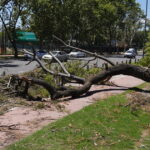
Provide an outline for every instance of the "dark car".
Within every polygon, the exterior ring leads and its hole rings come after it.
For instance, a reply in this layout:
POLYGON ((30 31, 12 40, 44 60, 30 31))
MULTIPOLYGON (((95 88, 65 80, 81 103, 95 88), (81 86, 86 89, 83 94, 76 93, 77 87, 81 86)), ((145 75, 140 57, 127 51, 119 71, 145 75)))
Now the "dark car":
POLYGON ((42 58, 46 53, 47 55, 47 52, 42 50, 36 52, 36 56, 40 59, 42 59, 42 58))
MULTIPOLYGON (((40 59, 44 56, 43 55, 47 54, 47 52, 42 50, 40 50, 36 52, 36 56, 40 59)), ((27 53, 24 54, 24 59, 27 60, 29 60, 33 58, 33 56, 27 53)))

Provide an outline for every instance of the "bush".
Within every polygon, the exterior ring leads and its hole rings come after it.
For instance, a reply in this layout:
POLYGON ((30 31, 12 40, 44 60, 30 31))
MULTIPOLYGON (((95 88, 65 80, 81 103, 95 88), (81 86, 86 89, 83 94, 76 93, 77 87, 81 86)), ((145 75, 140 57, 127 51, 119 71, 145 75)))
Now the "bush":
POLYGON ((139 61, 139 64, 146 67, 150 67, 150 34, 149 32, 148 41, 146 44, 145 49, 146 54, 144 58, 139 61))
POLYGON ((145 56, 144 58, 139 61, 139 64, 145 67, 150 67, 150 55, 145 56))
POLYGON ((71 61, 73 62, 66 63, 66 65, 65 66, 69 73, 77 76, 84 77, 85 73, 85 69, 81 67, 81 62, 79 61, 71 61))
POLYGON ((99 68, 93 68, 87 69, 82 67, 82 63, 79 61, 73 61, 75 62, 68 63, 67 62, 66 67, 69 72, 70 73, 74 75, 86 78, 92 75, 94 75, 101 71, 101 69, 99 68))

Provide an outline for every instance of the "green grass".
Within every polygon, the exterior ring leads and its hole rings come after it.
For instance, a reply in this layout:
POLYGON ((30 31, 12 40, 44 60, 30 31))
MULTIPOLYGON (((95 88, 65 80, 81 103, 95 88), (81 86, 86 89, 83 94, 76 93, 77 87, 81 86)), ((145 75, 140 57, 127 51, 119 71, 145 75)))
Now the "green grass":
POLYGON ((80 111, 68 116, 53 123, 45 127, 41 130, 26 138, 8 147, 7 150, 85 150, 133 150, 135 147, 135 143, 141 138, 141 134, 143 130, 147 128, 150 123, 150 116, 145 112, 141 110, 136 110, 135 112, 131 111, 129 107, 122 106, 127 102, 125 94, 115 96, 111 97, 103 101, 98 102, 85 108, 80 111))
POLYGON ((141 144, 141 148, 140 146, 139 150, 149 150, 150 148, 150 136, 144 138, 142 143, 141 144))
POLYGON ((142 141, 141 144, 138 149, 139 150, 149 150, 150 148, 150 136, 145 137, 142 141))

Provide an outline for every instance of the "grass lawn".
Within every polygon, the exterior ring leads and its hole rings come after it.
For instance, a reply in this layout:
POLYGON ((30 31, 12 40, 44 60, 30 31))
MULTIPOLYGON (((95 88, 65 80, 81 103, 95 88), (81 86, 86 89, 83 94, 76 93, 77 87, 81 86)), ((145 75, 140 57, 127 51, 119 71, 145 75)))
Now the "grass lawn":
POLYGON ((96 103, 85 108, 80 111, 68 116, 53 123, 45 127, 41 130, 26 138, 8 147, 7 150, 122 150, 145 149, 150 149, 150 137, 146 137, 142 140, 140 144, 138 144, 141 138, 142 133, 147 130, 150 126, 150 114, 140 109, 133 110, 129 107, 123 107, 127 102, 126 93, 115 96, 113 96, 103 101, 96 102, 96 103))

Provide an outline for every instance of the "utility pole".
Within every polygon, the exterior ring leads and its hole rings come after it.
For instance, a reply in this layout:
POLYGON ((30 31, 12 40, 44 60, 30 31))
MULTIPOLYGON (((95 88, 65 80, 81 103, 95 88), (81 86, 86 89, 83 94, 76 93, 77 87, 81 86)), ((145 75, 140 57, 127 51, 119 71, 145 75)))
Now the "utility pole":
MULTIPOLYGON (((145 33, 145 44, 147 40, 146 41, 147 35, 147 18, 148 6, 148 0, 146 0, 146 6, 145 19, 145 29, 144 27, 145 33)), ((144 47, 143 49, 143 58, 144 56, 144 47)))

